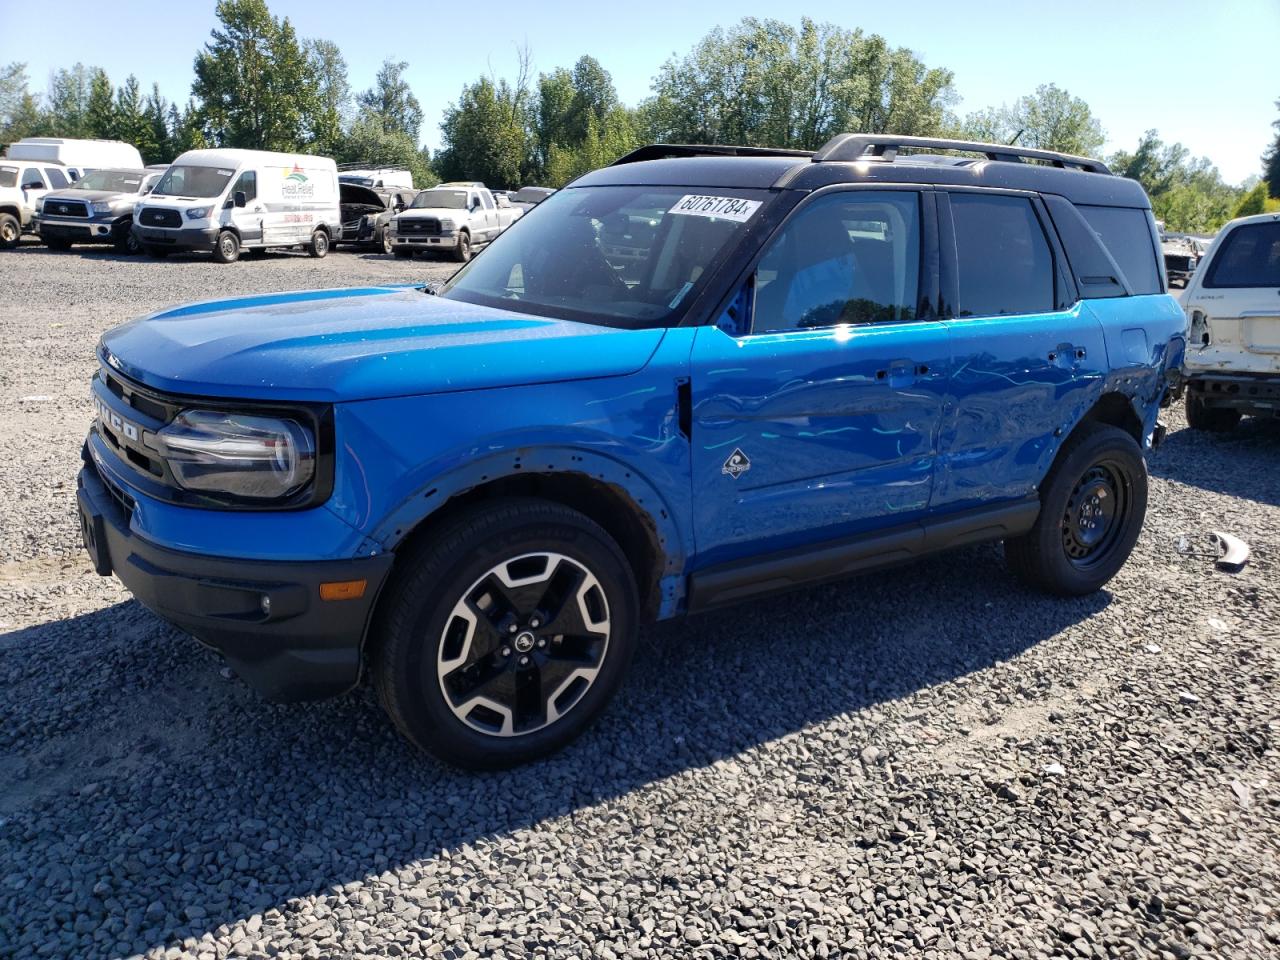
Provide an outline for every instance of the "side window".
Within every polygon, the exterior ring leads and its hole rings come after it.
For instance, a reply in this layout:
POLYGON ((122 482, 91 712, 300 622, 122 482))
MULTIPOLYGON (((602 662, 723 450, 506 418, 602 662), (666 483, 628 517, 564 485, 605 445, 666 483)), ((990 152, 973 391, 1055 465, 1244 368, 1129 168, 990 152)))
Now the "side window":
POLYGON ((1280 287, 1280 220, 1239 226, 1224 237, 1211 265, 1210 272, 1204 284, 1205 288, 1280 287))
POLYGON ((1080 205, 1077 208, 1095 232, 1123 272, 1135 294, 1153 294, 1161 292, 1158 266, 1146 210, 1142 209, 1080 205))
POLYGON ((38 168, 23 168, 22 174, 21 185, 23 189, 31 188, 38 189, 45 189, 46 183, 38 168))
POLYGON ((1020 197, 962 193, 951 193, 950 199, 957 255, 958 291, 957 314, 962 317, 973 317, 1040 313, 1054 310, 1054 271, 1051 250, 1030 200, 1020 197))
POLYGON ((494 202, 490 193, 487 192, 480 195, 483 206, 487 209, 494 209, 494 202))
POLYGON ((815 201, 795 215, 775 238, 757 267, 753 333, 806 328, 915 320, 917 313, 921 249, 919 195, 912 191, 861 191, 833 194, 815 201))
POLYGON ((238 178, 229 195, 234 198, 235 193, 243 191, 245 194, 246 202, 253 202, 256 198, 256 171, 244 171, 238 178))
POLYGON ((69 186, 69 180, 60 169, 51 167, 44 169, 45 174, 52 188, 57 189, 69 186))

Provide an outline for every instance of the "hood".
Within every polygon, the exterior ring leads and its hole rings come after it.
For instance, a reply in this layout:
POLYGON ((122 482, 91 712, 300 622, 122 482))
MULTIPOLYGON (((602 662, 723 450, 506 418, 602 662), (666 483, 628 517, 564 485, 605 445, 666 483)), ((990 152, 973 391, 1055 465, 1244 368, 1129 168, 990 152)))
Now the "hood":
POLYGON ((411 219, 424 217, 439 218, 464 219, 469 216, 469 211, 464 208, 440 208, 421 207, 417 208, 407 208, 398 214, 398 218, 411 219))
POLYGON ((275 294, 199 303, 157 312, 109 331, 98 347, 103 360, 133 379, 162 392, 224 398, 339 402, 627 375, 644 367, 662 339, 663 330, 627 330, 531 316, 438 298, 408 286, 275 294))
POLYGON ((339 193, 340 203, 344 205, 353 204, 368 205, 383 208, 387 207, 386 198, 373 189, 356 184, 339 182, 339 193))
POLYGON ((56 192, 51 192, 45 195, 45 203, 49 204, 61 201, 81 201, 87 203, 108 200, 121 200, 136 201, 138 194, 106 190, 64 190, 56 192))

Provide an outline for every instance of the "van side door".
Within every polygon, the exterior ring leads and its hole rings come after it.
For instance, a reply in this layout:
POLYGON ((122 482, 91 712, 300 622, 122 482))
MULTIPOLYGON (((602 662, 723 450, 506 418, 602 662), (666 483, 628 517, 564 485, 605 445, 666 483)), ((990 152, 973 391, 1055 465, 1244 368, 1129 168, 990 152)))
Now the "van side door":
POLYGON ((240 234, 242 244, 246 246, 259 246, 267 241, 262 202, 258 200, 258 187, 257 172, 251 169, 247 169, 240 172, 227 194, 227 198, 224 202, 224 215, 223 222, 232 224, 240 234), (243 194, 244 204, 240 206, 238 194, 243 194))
POLYGON ((1093 403, 1107 374, 1107 354, 1100 322, 1080 299, 1042 200, 1028 193, 952 189, 938 194, 944 310, 955 363, 943 418, 932 511, 949 512, 994 501, 1033 498, 1062 440, 1093 403))

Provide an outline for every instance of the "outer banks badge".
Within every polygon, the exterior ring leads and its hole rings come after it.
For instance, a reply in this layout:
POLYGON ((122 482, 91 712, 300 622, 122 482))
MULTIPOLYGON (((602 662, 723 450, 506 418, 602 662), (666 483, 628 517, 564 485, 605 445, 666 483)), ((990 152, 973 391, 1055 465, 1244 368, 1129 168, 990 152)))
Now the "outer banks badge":
POLYGON ((752 463, 739 447, 735 449, 722 466, 722 474, 727 475, 736 480, 750 469, 752 463))

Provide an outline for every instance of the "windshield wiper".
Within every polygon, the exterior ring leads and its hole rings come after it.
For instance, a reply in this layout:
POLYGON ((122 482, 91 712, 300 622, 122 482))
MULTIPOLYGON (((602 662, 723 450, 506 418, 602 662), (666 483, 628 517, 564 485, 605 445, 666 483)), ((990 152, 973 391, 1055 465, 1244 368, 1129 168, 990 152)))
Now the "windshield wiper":
POLYGON ((437 281, 429 281, 417 289, 426 294, 436 296, 439 294, 439 286, 437 281))

